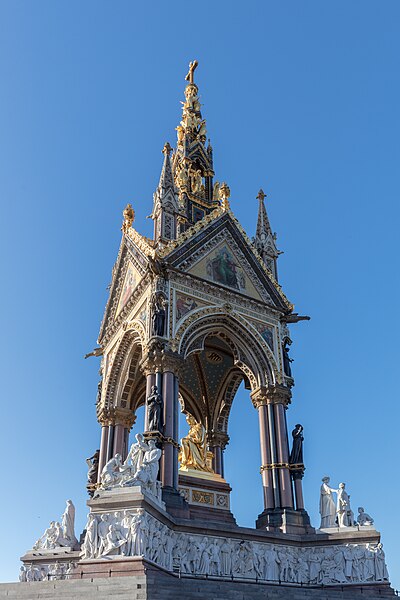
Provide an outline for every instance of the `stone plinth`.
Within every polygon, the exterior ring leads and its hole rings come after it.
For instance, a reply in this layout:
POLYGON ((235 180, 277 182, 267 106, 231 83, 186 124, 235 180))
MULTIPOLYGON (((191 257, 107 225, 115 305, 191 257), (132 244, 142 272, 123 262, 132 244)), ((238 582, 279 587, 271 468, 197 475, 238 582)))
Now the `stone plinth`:
POLYGON ((212 474, 194 470, 180 470, 179 475, 179 490, 189 504, 190 512, 190 518, 225 523, 236 524, 235 518, 230 510, 230 493, 232 488, 220 475, 213 473, 212 474))

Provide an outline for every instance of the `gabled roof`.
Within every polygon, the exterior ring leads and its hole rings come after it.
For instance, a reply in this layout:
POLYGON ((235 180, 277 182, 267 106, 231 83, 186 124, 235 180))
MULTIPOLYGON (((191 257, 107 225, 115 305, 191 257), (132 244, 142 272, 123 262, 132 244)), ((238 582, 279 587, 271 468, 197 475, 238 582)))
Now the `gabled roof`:
POLYGON ((230 209, 217 208, 179 236, 176 240, 171 241, 158 251, 158 255, 170 265, 180 270, 189 271, 194 254, 200 259, 202 252, 207 253, 206 247, 221 234, 225 234, 227 239, 234 240, 244 258, 247 267, 251 269, 261 286, 265 289, 266 295, 270 297, 275 308, 286 314, 292 312, 294 307, 288 300, 271 272, 267 268, 252 242, 230 209))

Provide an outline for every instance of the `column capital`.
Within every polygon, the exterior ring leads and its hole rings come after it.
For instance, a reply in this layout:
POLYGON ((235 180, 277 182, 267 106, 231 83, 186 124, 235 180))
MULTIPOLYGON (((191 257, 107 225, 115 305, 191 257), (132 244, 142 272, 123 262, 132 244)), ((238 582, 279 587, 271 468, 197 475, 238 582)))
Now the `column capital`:
POLYGON ((274 386, 261 386, 255 390, 250 394, 251 399, 254 406, 257 410, 261 406, 271 404, 281 404, 286 407, 291 401, 291 392, 289 388, 281 385, 276 385, 274 386))
POLYGON ((229 435, 226 433, 219 431, 218 431, 211 430, 207 432, 208 445, 211 447, 214 446, 219 446, 224 451, 229 442, 229 435))
POLYGON ((183 360, 181 356, 175 352, 169 351, 164 348, 155 347, 150 350, 143 358, 140 364, 141 371, 145 376, 159 372, 170 372, 179 377, 181 371, 183 367, 183 360))
POLYGON ((125 408, 117 407, 102 407, 99 411, 97 417, 99 423, 103 426, 110 426, 121 425, 125 428, 131 429, 136 420, 136 415, 130 410, 125 408))

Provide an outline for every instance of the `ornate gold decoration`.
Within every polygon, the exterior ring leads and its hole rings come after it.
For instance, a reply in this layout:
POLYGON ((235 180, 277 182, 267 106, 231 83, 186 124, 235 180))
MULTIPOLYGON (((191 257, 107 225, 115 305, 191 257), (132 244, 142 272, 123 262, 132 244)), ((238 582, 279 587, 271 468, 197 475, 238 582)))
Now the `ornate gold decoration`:
POLYGON ((219 190, 219 194, 221 201, 221 206, 224 212, 225 212, 230 209, 229 196, 230 198, 230 189, 227 184, 223 182, 220 187, 219 190))
POLYGON ((212 492, 208 492, 200 490, 192 490, 192 501, 201 504, 206 504, 210 506, 214 506, 214 495, 212 492))
POLYGON ((181 464, 181 470, 186 469, 193 469, 206 472, 213 473, 213 469, 208 466, 207 462, 207 450, 205 429, 202 424, 197 422, 192 415, 187 414, 186 418, 190 428, 187 436, 181 440, 181 449, 178 458, 181 464))
POLYGON ((189 81, 190 84, 194 84, 194 72, 198 65, 198 61, 196 60, 195 60, 189 63, 189 69, 188 73, 185 78, 186 81, 189 81))
POLYGON ((263 471, 275 469, 289 468, 290 467, 288 463, 273 463, 266 465, 262 465, 260 468, 260 473, 264 472, 263 471))
POLYGON ((134 220, 135 214, 131 204, 129 203, 128 203, 125 208, 123 212, 123 216, 124 220, 121 228, 124 233, 127 233, 128 231, 132 226, 134 220))

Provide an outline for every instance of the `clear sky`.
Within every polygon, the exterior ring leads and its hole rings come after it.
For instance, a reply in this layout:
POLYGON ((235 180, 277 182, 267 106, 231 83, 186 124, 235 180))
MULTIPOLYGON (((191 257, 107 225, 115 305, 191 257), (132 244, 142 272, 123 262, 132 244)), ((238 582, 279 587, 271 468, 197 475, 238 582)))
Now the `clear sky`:
MULTIPOLYGON (((128 201, 134 205, 137 230, 150 235, 152 195, 159 178, 164 142, 174 143, 189 60, 199 59, 196 76, 214 152, 216 178, 230 184, 232 209, 250 235, 254 235, 257 213, 257 191, 263 186, 272 227, 278 233, 280 283, 299 313, 311 315, 311 321, 292 326, 295 389, 288 413, 289 428, 299 421, 305 427, 305 501, 314 525, 318 525, 319 479, 328 473, 334 485, 345 480, 355 510, 363 505, 382 534, 393 584, 400 588, 397 503, 400 496, 399 470, 398 315, 399 282, 398 269, 400 94, 400 2, 395 1, 344 0, 176 2, 35 1, 1 0, 0 5, 0 123, 1 281, 1 374, 2 420, 0 442, 3 470, 0 504, 2 519, 0 581, 16 580, 21 556, 41 534, 51 520, 60 517, 68 497, 77 505, 77 532, 84 528, 86 460, 100 444, 95 411, 99 359, 82 360, 95 345, 120 238, 121 212, 128 201)), ((231 441, 226 452, 226 477, 233 487, 233 509, 239 523, 251 526, 262 508, 257 416, 243 389, 235 400, 230 427, 231 441)))

